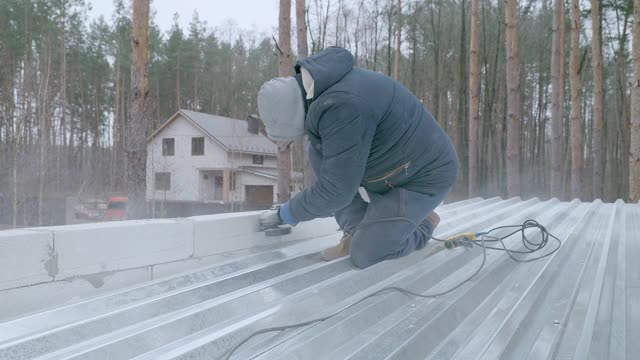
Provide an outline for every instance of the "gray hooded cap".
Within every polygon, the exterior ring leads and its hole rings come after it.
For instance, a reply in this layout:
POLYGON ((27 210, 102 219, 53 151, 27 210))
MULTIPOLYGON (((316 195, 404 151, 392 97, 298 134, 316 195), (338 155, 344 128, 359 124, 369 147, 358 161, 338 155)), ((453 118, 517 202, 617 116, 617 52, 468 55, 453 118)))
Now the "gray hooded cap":
POLYGON ((265 125, 268 137, 276 141, 291 141, 299 138, 303 136, 305 131, 304 127, 305 113, 302 93, 297 81, 294 77, 279 77, 271 80, 263 84, 258 93, 258 108, 261 119, 265 125))

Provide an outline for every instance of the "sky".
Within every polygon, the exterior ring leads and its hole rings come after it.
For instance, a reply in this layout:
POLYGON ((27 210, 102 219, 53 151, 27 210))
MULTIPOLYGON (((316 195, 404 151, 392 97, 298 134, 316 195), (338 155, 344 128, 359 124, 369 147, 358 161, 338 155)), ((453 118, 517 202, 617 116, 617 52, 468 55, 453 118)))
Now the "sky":
MULTIPOLYGON (((151 0, 151 10, 156 12, 155 21, 165 34, 172 26, 174 13, 179 12, 179 22, 183 30, 187 29, 193 13, 197 9, 200 19, 207 22, 208 29, 215 29, 223 32, 233 25, 240 30, 253 30, 257 32, 272 33, 277 26, 278 20, 278 0, 151 0)), ((113 0, 89 0, 86 2, 91 3, 92 9, 89 13, 90 18, 98 18, 101 14, 109 24, 112 18, 113 0)))

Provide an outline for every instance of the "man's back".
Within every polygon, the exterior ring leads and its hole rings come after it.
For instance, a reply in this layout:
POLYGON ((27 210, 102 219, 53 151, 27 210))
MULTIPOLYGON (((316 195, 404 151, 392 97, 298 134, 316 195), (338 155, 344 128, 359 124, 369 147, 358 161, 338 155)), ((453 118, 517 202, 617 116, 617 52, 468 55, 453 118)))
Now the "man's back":
MULTIPOLYGON (((344 56, 345 49, 335 49, 335 55, 301 61, 300 65, 308 69, 317 85, 316 95, 310 105, 307 116, 306 124, 312 143, 323 142, 319 133, 321 118, 332 109, 348 103, 351 107, 355 102, 365 118, 362 126, 368 126, 370 131, 374 132, 367 159, 362 185, 373 191, 383 191, 394 186, 403 186, 418 192, 432 193, 451 186, 457 175, 458 160, 451 141, 432 116, 412 93, 398 82, 382 74, 355 67, 349 57, 344 56)), ((354 136, 359 135, 353 128, 354 136)))

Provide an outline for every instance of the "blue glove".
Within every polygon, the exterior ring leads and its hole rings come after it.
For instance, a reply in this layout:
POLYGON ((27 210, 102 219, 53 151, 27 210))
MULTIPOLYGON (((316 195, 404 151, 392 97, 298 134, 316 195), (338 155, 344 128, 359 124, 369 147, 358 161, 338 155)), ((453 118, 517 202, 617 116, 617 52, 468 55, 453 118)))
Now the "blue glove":
POLYGON ((279 213, 280 217, 284 222, 285 223, 291 225, 297 225, 299 221, 292 215, 290 208, 290 204, 291 203, 287 202, 280 208, 279 213))

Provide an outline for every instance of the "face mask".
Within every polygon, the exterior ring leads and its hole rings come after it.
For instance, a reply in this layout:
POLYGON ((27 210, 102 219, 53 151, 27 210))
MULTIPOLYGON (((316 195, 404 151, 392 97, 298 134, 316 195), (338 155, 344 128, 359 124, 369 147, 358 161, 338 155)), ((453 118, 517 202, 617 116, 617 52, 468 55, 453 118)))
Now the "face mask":
POLYGON ((292 77, 275 78, 263 84, 258 93, 258 108, 261 119, 265 125, 268 137, 275 141, 293 141, 303 136, 305 131, 304 126, 305 113, 302 93, 296 79, 292 77))
POLYGON ((303 86, 307 94, 306 99, 308 100, 313 99, 314 95, 314 81, 312 77, 308 71, 303 67, 300 67, 300 70, 302 78, 303 86))

